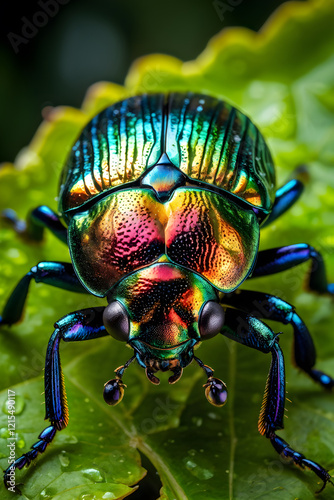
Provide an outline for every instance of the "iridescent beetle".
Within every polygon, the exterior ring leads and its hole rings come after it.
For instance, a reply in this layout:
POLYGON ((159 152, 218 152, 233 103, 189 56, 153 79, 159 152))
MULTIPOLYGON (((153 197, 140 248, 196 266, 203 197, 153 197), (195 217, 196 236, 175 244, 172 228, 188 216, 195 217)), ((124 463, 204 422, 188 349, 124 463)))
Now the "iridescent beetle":
MULTIPOLYGON (((294 354, 296 365, 327 389, 334 386, 334 379, 315 368, 315 348, 307 328, 292 306, 279 298, 265 293, 237 289, 245 279, 277 273, 311 259, 309 288, 317 292, 334 294, 334 286, 327 283, 322 256, 308 244, 297 244, 258 252, 260 228, 274 221, 296 201, 302 192, 302 182, 293 179, 276 191, 274 167, 270 153, 260 132, 245 115, 227 103, 205 95, 175 93, 144 95, 128 98, 102 111, 84 129, 73 147, 61 178, 59 201, 59 216, 45 206, 34 209, 29 220, 29 235, 39 239, 45 226, 69 246, 72 263, 42 262, 30 270, 19 283, 5 305, 0 324, 11 325, 20 319, 31 280, 78 292, 83 292, 107 299, 107 306, 74 312, 57 321, 47 349, 45 369, 46 418, 51 424, 40 433, 37 443, 5 471, 5 483, 8 487, 12 471, 30 464, 68 423, 68 414, 59 355, 59 342, 81 341, 109 335, 133 348, 134 356, 116 371, 116 378, 105 384, 103 396, 108 404, 115 405, 122 399, 124 391, 123 372, 134 359, 144 368, 150 381, 158 385, 157 371, 171 370, 170 383, 176 383, 186 366, 195 360, 206 373, 205 395, 211 404, 223 407, 227 397, 227 388, 193 352, 199 342, 220 334, 247 346, 273 355, 258 425, 260 433, 268 438, 277 452, 302 468, 308 467, 324 482, 321 491, 332 478, 323 467, 291 448, 275 431, 283 428, 285 389, 284 359, 276 335, 260 318, 291 324, 294 332, 294 354)), ((8 212, 6 217, 18 226, 14 215, 8 212)))

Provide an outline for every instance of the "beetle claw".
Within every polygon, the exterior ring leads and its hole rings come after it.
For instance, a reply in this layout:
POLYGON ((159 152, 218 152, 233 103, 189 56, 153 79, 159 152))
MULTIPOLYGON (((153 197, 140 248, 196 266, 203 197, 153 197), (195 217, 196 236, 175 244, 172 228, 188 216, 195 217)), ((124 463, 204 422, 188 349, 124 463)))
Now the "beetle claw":
POLYGON ((169 384, 173 384, 177 382, 181 377, 183 372, 183 368, 181 366, 177 366, 174 368, 170 370, 174 373, 170 376, 168 380, 169 384))
POLYGON ((157 385, 161 384, 160 383, 160 379, 154 375, 154 371, 149 367, 146 367, 146 370, 145 370, 147 378, 154 384, 157 385))

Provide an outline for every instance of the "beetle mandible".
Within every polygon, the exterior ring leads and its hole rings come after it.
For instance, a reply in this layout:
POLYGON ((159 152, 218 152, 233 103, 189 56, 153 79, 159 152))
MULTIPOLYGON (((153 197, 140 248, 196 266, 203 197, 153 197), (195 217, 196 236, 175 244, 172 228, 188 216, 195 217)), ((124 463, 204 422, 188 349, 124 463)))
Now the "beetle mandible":
MULTIPOLYGON (((300 196, 304 185, 297 179, 291 180, 276 191, 274 166, 269 150, 261 134, 247 116, 229 104, 210 96, 190 93, 142 94, 128 98, 107 108, 92 119, 74 145, 61 176, 58 215, 46 206, 37 207, 29 216, 29 235, 39 240, 46 227, 69 246, 72 263, 41 262, 31 269, 18 284, 7 301, 0 319, 0 325, 11 325, 20 320, 31 280, 107 299, 108 305, 74 312, 57 321, 47 349, 45 368, 45 389, 46 417, 51 423, 39 435, 37 442, 5 471, 4 481, 7 487, 12 469, 20 469, 34 460, 68 424, 68 413, 59 354, 59 342, 83 341, 109 335, 128 344, 134 351, 131 359, 115 371, 116 377, 105 384, 103 395, 108 404, 115 405, 122 399, 124 392, 123 373, 134 359, 145 371, 152 384, 159 384, 156 372, 171 370, 169 381, 172 385, 181 377, 183 369, 195 360, 206 374, 205 395, 212 405, 223 406, 228 398, 226 385, 214 376, 213 370, 193 354, 200 342, 220 334, 251 348, 271 355, 272 359, 258 425, 259 432, 269 439, 275 450, 298 466, 311 469, 323 482, 322 490, 331 480, 329 473, 321 466, 293 449, 275 432, 283 427, 285 392, 284 358, 276 334, 261 319, 268 319, 292 325, 294 337, 294 356, 296 365, 324 388, 333 388, 334 379, 315 368, 315 347, 306 326, 290 304, 271 294, 237 289, 245 279, 277 273, 309 260, 313 263, 308 288, 319 293, 334 294, 334 286, 327 283, 323 259, 315 249, 307 244, 295 244, 258 252, 260 229, 284 213, 300 196), (261 306, 254 315, 254 302, 261 306)), ((18 227, 13 212, 6 215, 18 227)))

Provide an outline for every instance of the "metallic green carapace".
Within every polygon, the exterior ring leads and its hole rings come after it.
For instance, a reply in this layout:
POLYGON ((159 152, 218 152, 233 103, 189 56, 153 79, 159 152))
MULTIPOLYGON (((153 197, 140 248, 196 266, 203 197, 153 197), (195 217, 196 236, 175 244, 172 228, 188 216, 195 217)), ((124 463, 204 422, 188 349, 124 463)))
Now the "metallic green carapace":
POLYGON ((189 182, 193 180, 219 187, 263 211, 267 214, 271 209, 275 194, 275 173, 270 153, 260 133, 253 123, 241 112, 227 103, 205 95, 175 93, 167 95, 157 94, 132 97, 110 107, 99 114, 86 126, 73 148, 72 152, 62 174, 59 209, 65 219, 70 217, 70 211, 97 197, 104 192, 136 181, 148 170, 156 164, 161 156, 165 153, 173 165, 188 177, 189 182))

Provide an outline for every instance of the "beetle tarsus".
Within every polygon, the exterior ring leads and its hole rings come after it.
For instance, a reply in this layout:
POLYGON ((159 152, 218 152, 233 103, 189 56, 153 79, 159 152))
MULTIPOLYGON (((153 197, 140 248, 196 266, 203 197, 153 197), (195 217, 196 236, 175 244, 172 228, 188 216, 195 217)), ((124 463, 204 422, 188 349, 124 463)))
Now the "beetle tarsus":
POLYGON ((5 321, 1 315, 0 317, 0 328, 3 326, 11 326, 8 324, 9 323, 5 321))
POLYGON ((23 220, 19 219, 15 211, 11 209, 4 209, 0 214, 0 219, 6 223, 12 229, 18 234, 23 234, 26 232, 27 226, 26 222, 23 220))
POLYGON ((38 206, 28 214, 26 221, 19 218, 14 210, 10 209, 6 209, 0 213, 0 219, 6 223, 21 237, 29 241, 39 242, 43 241, 44 235, 44 230, 47 228, 58 238, 65 243, 67 243, 67 230, 56 213, 47 206, 38 206))
POLYGON ((330 391, 333 389, 334 385, 334 379, 330 376, 319 370, 313 369, 311 370, 310 370, 309 374, 312 379, 317 382, 323 387, 327 390, 330 391))
POLYGON ((5 487, 11 491, 21 494, 20 490, 15 482, 15 469, 21 470, 24 466, 29 466, 32 461, 37 457, 39 453, 43 453, 47 447, 53 439, 56 433, 56 426, 50 425, 41 432, 38 436, 39 440, 31 446, 31 450, 24 454, 20 457, 4 471, 4 481, 5 487))
POLYGON ((302 469, 307 468, 314 472, 323 482, 323 484, 320 490, 315 493, 318 493, 322 492, 328 483, 334 485, 331 477, 327 470, 325 469, 318 463, 308 459, 302 454, 292 449, 288 443, 284 440, 275 434, 275 432, 271 432, 267 437, 269 438, 275 450, 279 453, 282 458, 290 460, 297 466, 301 467, 302 469))

